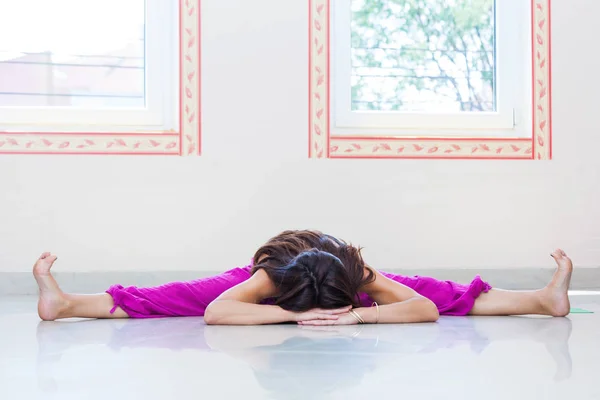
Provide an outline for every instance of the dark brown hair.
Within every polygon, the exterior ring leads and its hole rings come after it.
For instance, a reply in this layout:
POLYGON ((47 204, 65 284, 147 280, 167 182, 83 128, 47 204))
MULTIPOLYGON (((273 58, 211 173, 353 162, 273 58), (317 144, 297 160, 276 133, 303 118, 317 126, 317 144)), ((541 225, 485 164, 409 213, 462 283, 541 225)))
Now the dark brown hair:
POLYGON ((255 253, 253 273, 260 269, 264 270, 280 292, 276 304, 287 310, 301 312, 315 308, 334 309, 347 306, 360 307, 358 292, 362 286, 373 281, 375 276, 372 270, 365 265, 360 249, 332 236, 316 231, 301 230, 303 231, 286 231, 272 238, 255 253))

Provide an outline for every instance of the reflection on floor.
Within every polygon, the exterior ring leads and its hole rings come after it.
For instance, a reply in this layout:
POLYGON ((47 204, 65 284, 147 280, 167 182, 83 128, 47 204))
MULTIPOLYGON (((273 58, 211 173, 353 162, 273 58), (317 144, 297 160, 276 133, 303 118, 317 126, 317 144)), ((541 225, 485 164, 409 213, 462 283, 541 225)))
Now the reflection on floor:
POLYGON ((313 329, 291 325, 281 326, 235 327, 205 326, 201 318, 147 320, 40 322, 35 313, 35 298, 0 298, 0 399, 104 399, 108 398, 151 399, 199 398, 206 399, 395 399, 399 398, 432 399, 600 399, 600 346, 600 295, 589 294, 574 297, 574 306, 593 310, 595 314, 575 314, 563 319, 524 317, 487 318, 443 318, 436 324, 357 326, 313 329))

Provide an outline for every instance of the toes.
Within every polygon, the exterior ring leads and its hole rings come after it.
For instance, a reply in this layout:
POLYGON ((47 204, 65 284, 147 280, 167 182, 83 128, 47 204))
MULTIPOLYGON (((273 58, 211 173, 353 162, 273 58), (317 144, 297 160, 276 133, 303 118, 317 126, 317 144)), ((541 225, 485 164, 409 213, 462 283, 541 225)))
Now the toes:
POLYGON ((51 255, 51 253, 49 252, 45 252, 41 254, 40 259, 44 259, 51 255))
POLYGON ((566 256, 566 252, 565 254, 563 250, 558 249, 551 253, 551 256, 556 259, 560 259, 566 256))

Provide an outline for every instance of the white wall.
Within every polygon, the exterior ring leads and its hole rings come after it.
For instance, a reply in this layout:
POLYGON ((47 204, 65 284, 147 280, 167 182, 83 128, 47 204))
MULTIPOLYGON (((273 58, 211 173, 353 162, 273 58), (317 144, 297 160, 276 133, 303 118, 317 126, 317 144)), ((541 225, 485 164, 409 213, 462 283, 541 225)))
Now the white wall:
POLYGON ((0 272, 28 271, 37 254, 49 248, 60 255, 59 271, 138 270, 223 270, 246 262, 260 243, 281 230, 291 228, 318 228, 366 246, 367 261, 379 268, 448 268, 539 267, 551 265, 550 250, 562 245, 582 267, 600 267, 600 123, 598 119, 600 80, 596 79, 600 62, 595 39, 600 35, 600 2, 589 0, 553 0, 554 161, 548 162, 496 161, 311 161, 307 159, 307 0, 203 0, 203 158, 75 156, 0 156, 0 272))

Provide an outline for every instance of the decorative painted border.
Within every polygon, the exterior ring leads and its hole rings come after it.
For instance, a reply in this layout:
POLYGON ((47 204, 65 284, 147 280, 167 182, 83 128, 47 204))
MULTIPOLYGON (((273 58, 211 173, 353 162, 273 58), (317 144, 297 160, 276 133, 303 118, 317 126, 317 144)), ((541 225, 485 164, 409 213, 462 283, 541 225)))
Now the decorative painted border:
POLYGON ((330 57, 330 26, 331 0, 309 0, 309 158, 365 158, 369 159, 382 158, 463 159, 523 159, 550 160, 552 156, 551 81, 551 0, 531 0, 532 5, 533 109, 532 137, 528 138, 510 138, 502 139, 471 137, 463 138, 433 137, 378 137, 354 135, 332 135, 330 127, 330 84, 331 80, 330 57))
POLYGON ((201 154, 201 73, 200 10, 201 0, 180 0, 179 17, 179 73, 180 99, 179 132, 142 132, 138 133, 130 132, 109 133, 87 132, 0 132, 0 154, 87 154, 102 155, 106 154, 119 155, 173 155, 192 156, 201 154))

